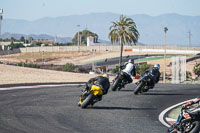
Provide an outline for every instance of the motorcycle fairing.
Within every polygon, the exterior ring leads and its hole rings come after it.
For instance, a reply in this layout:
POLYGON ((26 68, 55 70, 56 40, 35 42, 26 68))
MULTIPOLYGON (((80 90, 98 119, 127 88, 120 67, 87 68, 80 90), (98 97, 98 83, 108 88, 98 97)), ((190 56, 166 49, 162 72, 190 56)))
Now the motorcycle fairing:
POLYGON ((99 86, 93 85, 92 86, 90 90, 91 93, 95 95, 102 95, 103 93, 103 92, 99 86))

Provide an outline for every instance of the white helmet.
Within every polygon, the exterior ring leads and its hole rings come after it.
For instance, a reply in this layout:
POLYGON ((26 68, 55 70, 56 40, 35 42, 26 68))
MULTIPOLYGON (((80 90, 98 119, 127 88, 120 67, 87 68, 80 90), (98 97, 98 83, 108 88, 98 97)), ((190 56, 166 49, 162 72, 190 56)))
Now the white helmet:
POLYGON ((155 64, 154 67, 160 69, 160 64, 155 64))
POLYGON ((129 59, 128 62, 134 64, 134 60, 133 59, 129 59))

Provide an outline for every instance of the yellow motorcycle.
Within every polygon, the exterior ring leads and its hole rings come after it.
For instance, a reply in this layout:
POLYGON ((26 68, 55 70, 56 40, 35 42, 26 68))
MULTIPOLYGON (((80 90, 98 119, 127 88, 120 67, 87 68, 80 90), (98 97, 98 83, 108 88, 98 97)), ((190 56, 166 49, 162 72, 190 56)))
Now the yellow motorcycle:
POLYGON ((80 106, 82 108, 86 108, 90 105, 93 106, 94 104, 95 103, 101 100, 101 98, 103 94, 103 92, 99 86, 95 85, 91 85, 90 89, 84 89, 82 90, 82 94, 80 96, 80 100, 78 104, 78 106, 80 106))

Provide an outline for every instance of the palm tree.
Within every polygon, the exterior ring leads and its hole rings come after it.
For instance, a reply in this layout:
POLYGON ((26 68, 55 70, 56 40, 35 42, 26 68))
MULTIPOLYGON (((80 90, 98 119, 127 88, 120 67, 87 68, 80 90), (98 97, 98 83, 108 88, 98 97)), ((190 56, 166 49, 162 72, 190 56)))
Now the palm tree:
POLYGON ((109 36, 111 43, 114 43, 119 42, 121 46, 120 57, 120 61, 119 63, 121 67, 122 64, 122 57, 123 47, 126 43, 128 44, 132 44, 132 42, 135 46, 138 40, 139 36, 139 31, 138 33, 137 28, 135 22, 130 18, 126 18, 128 17, 121 15, 119 18, 119 22, 112 22, 112 26, 110 26, 110 31, 109 36))

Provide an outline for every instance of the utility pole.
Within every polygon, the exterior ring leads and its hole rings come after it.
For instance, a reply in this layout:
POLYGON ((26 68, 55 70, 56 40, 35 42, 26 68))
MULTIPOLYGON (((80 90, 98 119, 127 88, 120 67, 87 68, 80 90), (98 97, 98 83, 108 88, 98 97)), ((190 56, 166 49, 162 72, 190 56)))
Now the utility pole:
POLYGON ((167 34, 168 29, 166 26, 164 29, 164 34, 165 32, 164 36, 165 40, 164 38, 164 50, 165 48, 164 53, 164 71, 163 75, 164 83, 166 83, 166 48, 167 38, 166 34, 167 34))
POLYGON ((57 35, 55 35, 54 40, 54 44, 58 43, 57 42, 57 35))
POLYGON ((78 51, 80 51, 80 38, 79 34, 80 30, 80 25, 77 25, 78 29, 79 27, 78 34, 78 41, 77 39, 78 43, 78 51))
POLYGON ((191 37, 192 35, 190 29, 188 33, 189 43, 189 48, 191 45, 191 37))
MULTIPOLYGON (((2 39, 1 34, 1 28, 3 17, 3 10, 4 9, 0 8, 0 40, 1 38, 2 39)), ((3 51, 4 50, 4 46, 1 45, 2 43, 1 44, 2 40, 1 40, 0 42, 0 46, 2 46, 3 51)))

